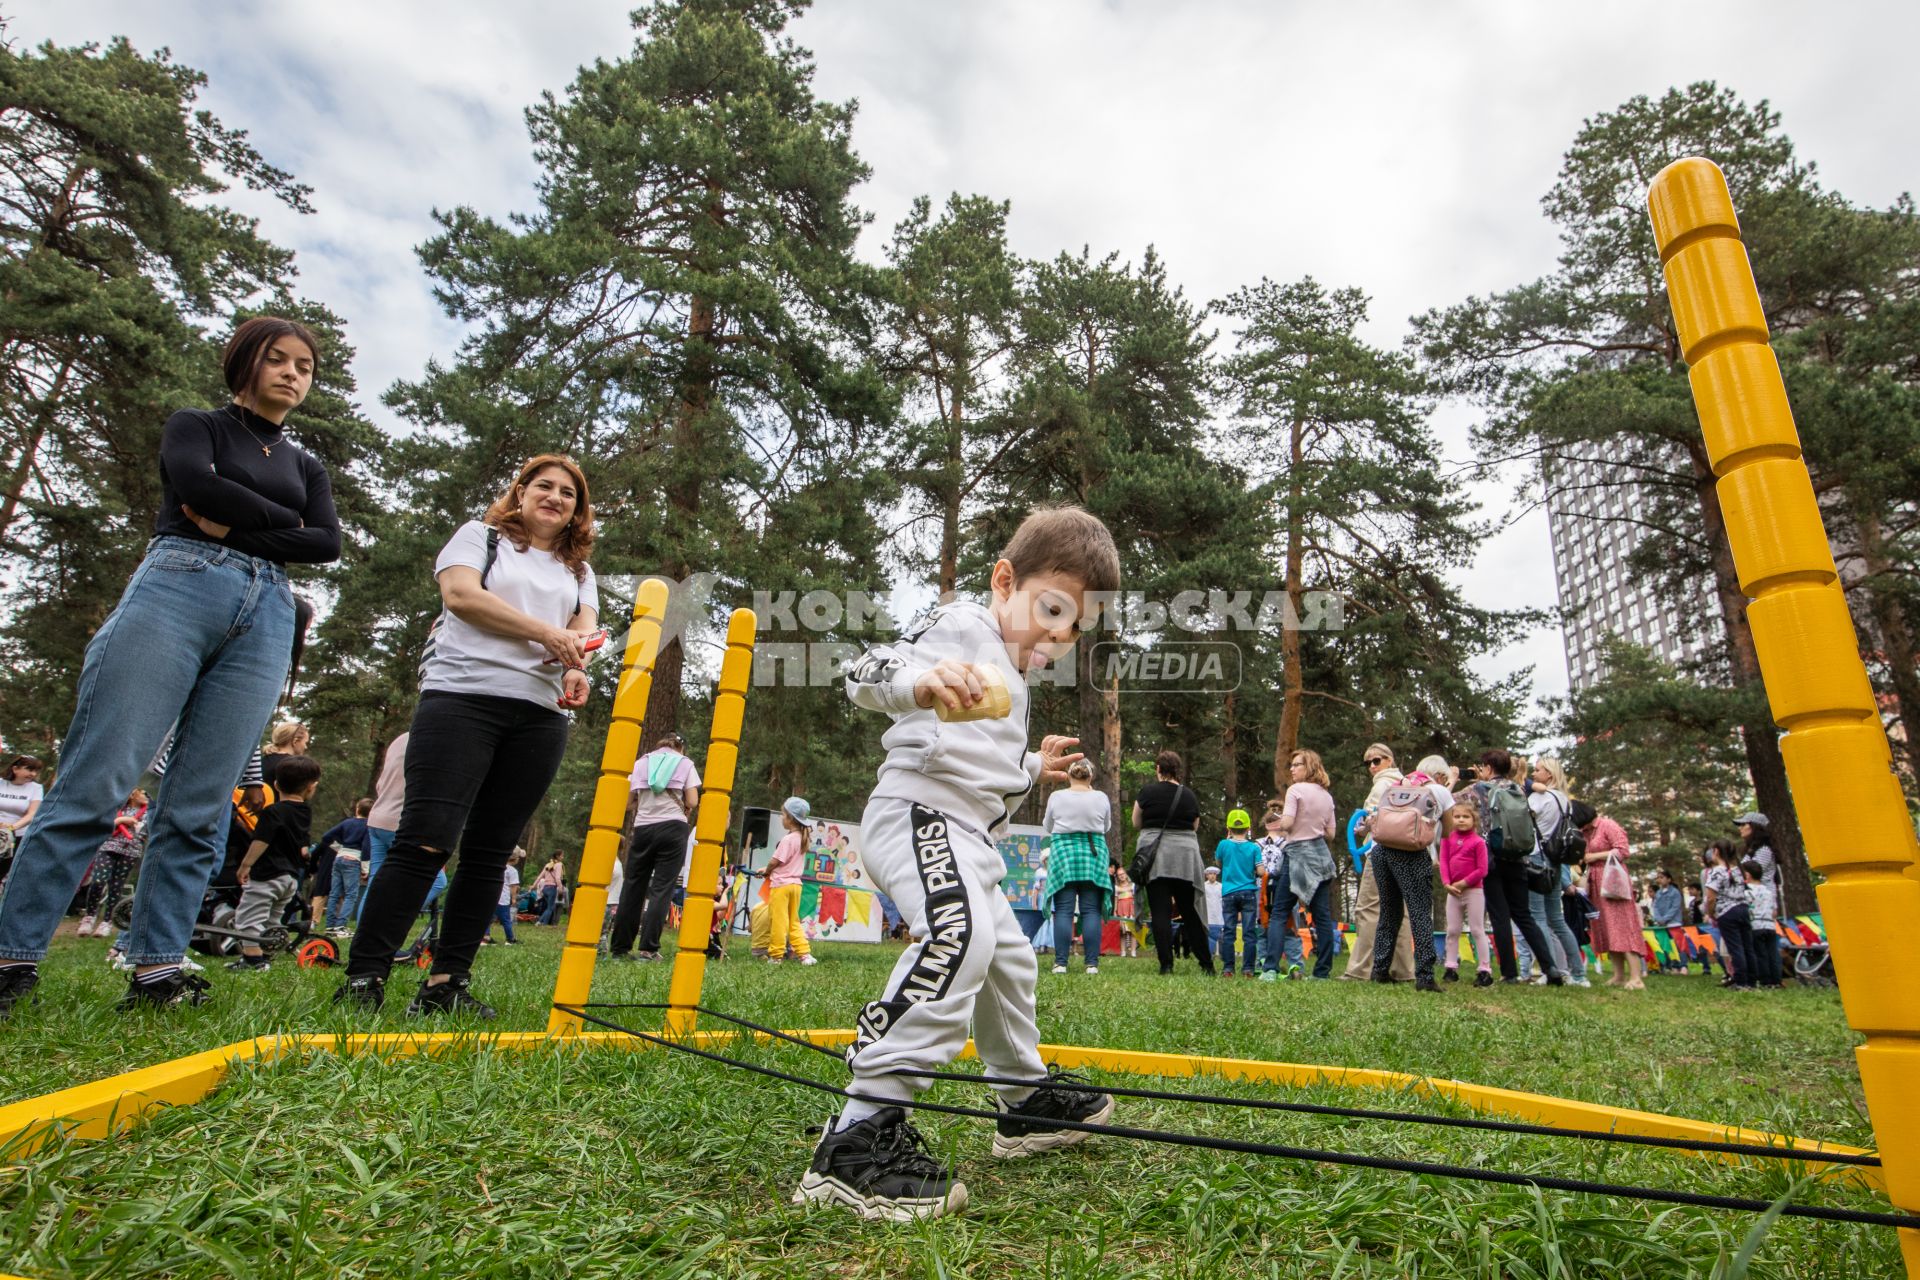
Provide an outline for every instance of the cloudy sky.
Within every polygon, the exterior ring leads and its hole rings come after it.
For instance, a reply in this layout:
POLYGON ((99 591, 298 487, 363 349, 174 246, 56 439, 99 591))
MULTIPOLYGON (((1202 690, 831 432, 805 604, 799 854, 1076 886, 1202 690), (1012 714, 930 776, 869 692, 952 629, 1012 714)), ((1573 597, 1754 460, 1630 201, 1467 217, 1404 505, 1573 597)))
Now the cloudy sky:
MULTIPOLYGON (((1797 4, 1283 3, 1268 1, 822 0, 794 32, 816 54, 821 95, 860 101, 853 142, 874 173, 856 199, 875 216, 862 248, 871 256, 916 194, 980 193, 1011 201, 1013 248, 1035 258, 1086 245, 1134 256, 1154 243, 1191 298, 1206 301, 1262 276, 1361 286, 1374 297, 1371 337, 1398 345, 1415 313, 1535 278, 1552 267, 1556 241, 1538 206, 1580 121, 1636 95, 1706 78, 1775 104, 1802 154, 1857 203, 1884 204, 1916 184, 1920 4, 1797 4)), ((359 350, 356 373, 370 413, 392 426, 377 393, 454 349, 461 332, 436 309, 412 249, 431 232, 430 211, 466 203, 495 216, 531 207, 534 175, 521 111, 543 91, 562 91, 581 62, 624 55, 633 38, 621 0, 334 0, 322 5, 240 0, 27 0, 6 6, 14 40, 71 44, 124 34, 145 51, 163 46, 211 78, 202 103, 315 190, 310 218, 236 194, 274 240, 298 250, 302 291, 346 317, 359 350)), ((1462 579, 1475 601, 1551 603, 1554 589, 1544 514, 1518 518, 1462 579)), ((1558 630, 1538 632, 1499 654, 1501 670, 1533 666, 1538 694, 1566 689, 1558 630)), ((1450 458, 1464 459, 1471 412, 1453 406, 1439 420, 1450 458)), ((1514 486, 1489 484, 1482 500, 1504 513, 1514 486)))

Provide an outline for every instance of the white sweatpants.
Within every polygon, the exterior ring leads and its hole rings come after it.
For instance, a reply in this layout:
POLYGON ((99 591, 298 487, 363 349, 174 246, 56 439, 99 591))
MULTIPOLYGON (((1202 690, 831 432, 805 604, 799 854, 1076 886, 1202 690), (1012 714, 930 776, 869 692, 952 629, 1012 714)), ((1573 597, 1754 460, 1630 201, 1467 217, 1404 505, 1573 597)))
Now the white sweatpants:
MULTIPOLYGON (((960 1055, 971 1029, 978 1055, 988 1074, 1021 1079, 1045 1079, 1035 1019, 1036 957, 1000 887, 1006 865, 989 839, 940 813, 906 801, 876 798, 867 805, 861 826, 861 857, 874 882, 898 907, 914 938, 897 963, 881 998, 865 1006, 857 1020, 857 1038, 846 1055, 854 1076, 851 1092, 874 1100, 909 1101, 928 1082, 897 1073, 901 1068, 941 1070, 960 1055)), ((1003 1101, 1016 1105, 1033 1091, 1029 1087, 995 1086, 1003 1101)))

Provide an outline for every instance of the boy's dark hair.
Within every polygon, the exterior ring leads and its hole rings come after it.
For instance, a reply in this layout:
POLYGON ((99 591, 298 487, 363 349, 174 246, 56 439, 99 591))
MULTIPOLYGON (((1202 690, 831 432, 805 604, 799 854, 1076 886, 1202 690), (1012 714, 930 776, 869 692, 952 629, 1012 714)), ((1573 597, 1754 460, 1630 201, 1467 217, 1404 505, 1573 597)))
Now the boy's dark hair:
POLYGON ((273 343, 284 337, 293 337, 307 345, 317 367, 320 357, 319 342, 307 326, 280 317, 258 316, 245 321, 236 328, 227 345, 223 357, 223 375, 229 390, 237 394, 246 394, 253 390, 266 355, 273 343))
POLYGON ((1107 593, 1119 590, 1120 566, 1117 549, 1110 532, 1099 519, 1076 504, 1038 507, 1026 517, 998 557, 1011 563, 1016 581, 1041 573, 1061 573, 1078 579, 1086 590, 1107 593))
POLYGON ((1494 748, 1483 752, 1479 763, 1492 771, 1497 779, 1506 779, 1511 773, 1513 765, 1511 754, 1506 749, 1494 748))
POLYGON ((1158 753, 1155 763, 1157 772, 1178 781, 1182 773, 1183 763, 1179 754, 1170 750, 1165 750, 1158 753))
POLYGON ((322 770, 318 762, 310 757, 302 755, 284 756, 275 774, 276 788, 284 798, 305 790, 321 778, 322 770))
POLYGON ((1761 863, 1754 859, 1746 859, 1739 865, 1745 874, 1757 880, 1764 879, 1765 875, 1765 869, 1761 863))
POLYGON ((354 809, 355 816, 361 818, 368 816, 373 805, 373 799, 363 797, 356 802, 354 809))

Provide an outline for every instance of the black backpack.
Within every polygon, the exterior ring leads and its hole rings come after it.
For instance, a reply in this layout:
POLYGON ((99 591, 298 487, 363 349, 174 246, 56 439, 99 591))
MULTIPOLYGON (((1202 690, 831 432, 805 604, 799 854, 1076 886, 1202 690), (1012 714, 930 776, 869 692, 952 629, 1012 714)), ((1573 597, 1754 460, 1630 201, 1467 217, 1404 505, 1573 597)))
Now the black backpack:
MULTIPOLYGON (((1585 838, 1574 821, 1570 806, 1562 802, 1556 794, 1549 791, 1549 795, 1560 812, 1561 820, 1551 837, 1540 836, 1540 847, 1549 862, 1555 865, 1576 866, 1584 862, 1586 850, 1585 838)), ((1534 825, 1538 835, 1537 820, 1534 825)))

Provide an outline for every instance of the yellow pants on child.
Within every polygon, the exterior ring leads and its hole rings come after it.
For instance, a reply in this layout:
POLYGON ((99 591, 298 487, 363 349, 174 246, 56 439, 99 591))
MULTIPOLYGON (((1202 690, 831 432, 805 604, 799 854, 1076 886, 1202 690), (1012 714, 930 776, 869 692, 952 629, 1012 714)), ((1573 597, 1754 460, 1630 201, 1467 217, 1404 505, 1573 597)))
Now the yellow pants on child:
POLYGON ((783 959, 790 945, 797 956, 804 957, 810 955, 810 944, 800 921, 801 884, 795 883, 775 887, 770 890, 768 902, 768 914, 770 926, 768 953, 772 960, 783 959))

